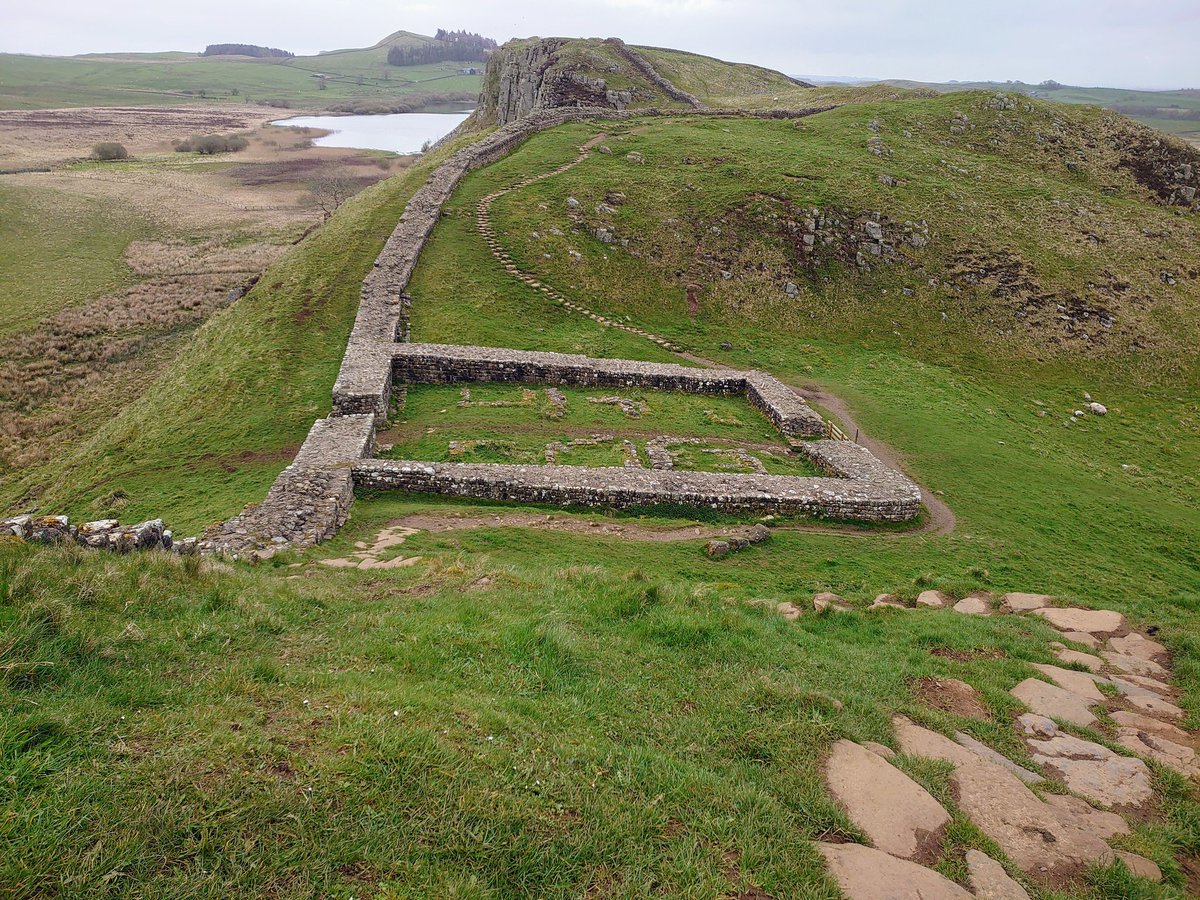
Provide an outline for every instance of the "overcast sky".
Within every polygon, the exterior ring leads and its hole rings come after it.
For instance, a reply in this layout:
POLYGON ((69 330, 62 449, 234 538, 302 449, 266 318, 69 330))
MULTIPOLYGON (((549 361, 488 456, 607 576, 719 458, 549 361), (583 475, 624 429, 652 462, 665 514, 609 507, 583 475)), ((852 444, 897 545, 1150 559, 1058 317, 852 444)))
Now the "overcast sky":
POLYGON ((299 53, 370 45, 392 31, 403 29, 428 34, 440 27, 476 31, 499 40, 533 35, 620 36, 629 42, 685 49, 736 61, 754 62, 797 75, 838 75, 925 80, 1054 80, 1073 84, 1161 88, 1200 87, 1200 0, 923 0, 548 0, 425 0, 418 2, 311 0, 208 0, 192 4, 159 0, 58 0, 36 3, 25 0, 0 0, 0 51, 53 54, 105 51, 198 50, 213 42, 244 42, 280 47, 299 53))

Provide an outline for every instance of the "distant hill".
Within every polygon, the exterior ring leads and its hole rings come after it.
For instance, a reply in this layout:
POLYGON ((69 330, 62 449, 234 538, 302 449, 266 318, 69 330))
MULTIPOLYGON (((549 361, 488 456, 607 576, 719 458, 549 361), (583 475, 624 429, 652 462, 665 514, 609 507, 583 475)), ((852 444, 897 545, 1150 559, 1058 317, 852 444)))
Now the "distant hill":
POLYGON ((904 88, 929 89, 942 93, 979 90, 993 90, 1022 93, 1032 97, 1070 104, 1094 105, 1121 113, 1160 130, 1180 136, 1194 143, 1200 143, 1200 89, 1153 91, 1116 88, 1071 86, 1049 81, 1038 84, 1029 84, 1019 81, 993 82, 961 82, 933 83, 902 80, 886 80, 886 84, 904 88))
POLYGON ((198 101, 249 102, 314 109, 338 107, 386 111, 423 96, 462 101, 473 100, 482 85, 481 76, 462 71, 479 66, 468 54, 459 60, 451 53, 439 61, 402 67, 387 64, 390 50, 453 44, 429 36, 401 30, 368 47, 339 49, 308 56, 291 56, 285 51, 245 44, 210 45, 205 52, 97 53, 71 57, 0 54, 0 110, 84 106, 168 105, 198 101))
POLYGON ((256 58, 288 58, 295 57, 294 53, 276 48, 272 48, 249 44, 228 43, 228 44, 209 44, 200 56, 212 56, 235 55, 256 58))

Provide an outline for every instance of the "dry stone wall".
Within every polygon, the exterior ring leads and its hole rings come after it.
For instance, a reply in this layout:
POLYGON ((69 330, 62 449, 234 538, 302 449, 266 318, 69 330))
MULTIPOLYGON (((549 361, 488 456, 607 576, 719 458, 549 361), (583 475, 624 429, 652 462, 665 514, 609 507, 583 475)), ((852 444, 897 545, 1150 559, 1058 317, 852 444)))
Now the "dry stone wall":
POLYGON ((738 512, 820 516, 828 518, 894 522, 909 521, 917 514, 921 493, 907 478, 882 464, 864 448, 841 441, 821 440, 803 446, 808 455, 838 477, 804 477, 566 466, 497 465, 380 460, 362 460, 352 467, 356 483, 369 490, 397 490, 512 502, 528 502, 566 506, 621 508, 666 504, 697 506, 738 512))
POLYGON ((398 344, 393 347, 393 373, 396 380, 409 383, 446 384, 478 382, 566 385, 589 387, 621 387, 700 394, 744 395, 787 437, 818 436, 825 432, 825 422, 813 409, 785 385, 766 373, 702 368, 628 360, 591 358, 577 355, 497 348, 426 344, 398 344))

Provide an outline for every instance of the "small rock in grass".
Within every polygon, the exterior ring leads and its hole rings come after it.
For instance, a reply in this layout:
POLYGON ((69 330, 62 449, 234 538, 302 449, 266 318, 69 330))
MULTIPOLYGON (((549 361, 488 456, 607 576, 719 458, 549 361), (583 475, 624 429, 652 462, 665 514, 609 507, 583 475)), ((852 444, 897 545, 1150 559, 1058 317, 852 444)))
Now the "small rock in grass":
POLYGON ((916 600, 916 605, 933 608, 943 608, 951 603, 951 598, 941 591, 933 590, 927 590, 920 593, 916 600))
POLYGON ((1029 678, 1019 684, 1011 690, 1010 694, 1020 700, 1034 712, 1047 717, 1058 719, 1083 727, 1089 727, 1098 721, 1089 709, 1089 702, 1062 688, 1036 678, 1029 678))
POLYGON ((1104 405, 1097 402, 1092 402, 1087 405, 1089 411, 1098 416, 1103 416, 1107 414, 1108 410, 1104 405))
POLYGON ((1147 858, 1126 851, 1118 850, 1114 853, 1135 876, 1157 883, 1162 881, 1162 873, 1158 865, 1147 858))
POLYGON ((712 559, 720 559, 726 556, 730 553, 731 549, 729 542, 722 540, 710 540, 705 547, 705 552, 708 557, 712 559))
POLYGON ((799 618, 802 614, 801 608, 791 601, 777 603, 776 609, 779 614, 789 621, 794 621, 799 618))
POLYGON ((1030 900, 1029 894, 1013 879, 1005 872, 1001 864, 980 851, 970 848, 964 855, 969 874, 971 887, 977 900, 1030 900))
POLYGON ((813 601, 813 606, 816 611, 820 612, 828 609, 842 611, 849 611, 852 607, 842 596, 829 592, 821 592, 814 596, 813 601))
POLYGON ((875 598, 870 608, 873 609, 884 607, 907 608, 898 599, 894 594, 878 594, 875 598))
POLYGON ((992 615, 992 606, 990 596, 983 592, 975 592, 960 600, 953 607, 954 611, 965 614, 988 616, 992 615))
POLYGON ((864 742, 863 745, 865 748, 887 760, 893 759, 896 755, 894 750, 882 744, 875 742, 864 742))

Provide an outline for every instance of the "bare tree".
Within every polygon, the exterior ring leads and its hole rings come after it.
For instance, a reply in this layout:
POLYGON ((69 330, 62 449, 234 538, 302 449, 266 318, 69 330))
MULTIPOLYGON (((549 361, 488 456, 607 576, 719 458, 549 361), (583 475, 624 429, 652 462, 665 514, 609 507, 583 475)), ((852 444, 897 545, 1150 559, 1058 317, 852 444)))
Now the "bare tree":
POLYGON ((323 211, 323 220, 327 222, 339 206, 357 192, 356 182, 335 166, 326 166, 309 183, 309 188, 315 204, 323 211))

